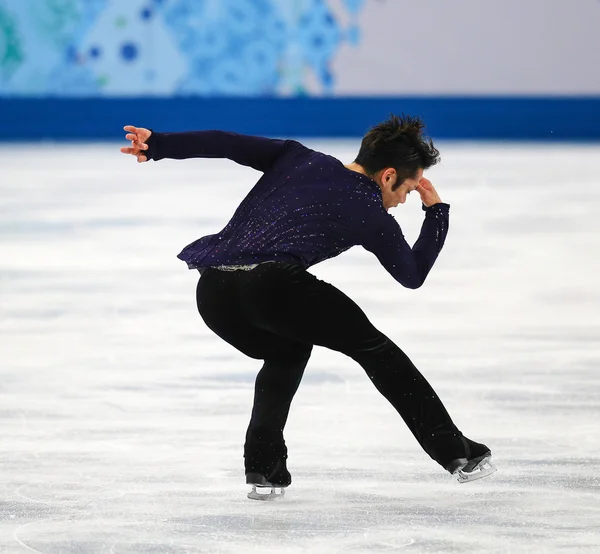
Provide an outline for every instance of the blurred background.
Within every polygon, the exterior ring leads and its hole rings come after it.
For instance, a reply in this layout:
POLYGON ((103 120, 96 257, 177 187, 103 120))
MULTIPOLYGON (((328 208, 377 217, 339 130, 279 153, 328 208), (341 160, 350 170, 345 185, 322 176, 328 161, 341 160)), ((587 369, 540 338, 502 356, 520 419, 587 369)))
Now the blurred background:
POLYGON ((331 137, 361 136, 368 126, 396 111, 423 115, 433 137, 477 139, 596 140, 600 138, 599 0, 506 0, 502 3, 473 0, 430 0, 423 2, 401 0, 0 0, 0 139, 108 139, 118 137, 125 121, 166 131, 214 127, 255 134, 331 137))

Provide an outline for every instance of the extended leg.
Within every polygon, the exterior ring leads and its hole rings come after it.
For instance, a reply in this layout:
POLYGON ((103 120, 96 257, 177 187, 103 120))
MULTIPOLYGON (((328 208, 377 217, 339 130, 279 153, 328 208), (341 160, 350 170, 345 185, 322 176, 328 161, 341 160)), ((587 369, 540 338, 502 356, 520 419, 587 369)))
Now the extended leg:
POLYGON ((423 448, 432 458, 445 468, 455 459, 481 455, 488 451, 487 447, 464 438, 453 422, 440 399, 427 381, 402 350, 373 326, 359 307, 349 298, 336 288, 321 281, 297 266, 257 268, 257 278, 252 297, 256 302, 254 307, 257 321, 284 336, 336 350, 350 356, 363 367, 374 384, 399 413, 423 448))
POLYGON ((379 391, 399 413, 423 449, 446 470, 452 461, 468 456, 472 450, 477 457, 489 451, 487 447, 464 438, 452 420, 442 402, 429 383, 403 351, 384 335, 373 328, 373 338, 347 346, 344 352, 355 360, 362 366, 373 383, 379 391))

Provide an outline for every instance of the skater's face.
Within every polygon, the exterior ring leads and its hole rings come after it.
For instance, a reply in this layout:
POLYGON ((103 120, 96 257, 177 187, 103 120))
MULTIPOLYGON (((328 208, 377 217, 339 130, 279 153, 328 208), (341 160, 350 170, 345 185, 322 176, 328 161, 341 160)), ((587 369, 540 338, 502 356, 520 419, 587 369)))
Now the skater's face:
POLYGON ((413 178, 405 179, 394 191, 393 189, 396 183, 398 176, 394 168, 388 168, 381 172, 377 179, 379 185, 382 191, 382 196, 384 208, 388 210, 406 202, 408 194, 416 189, 420 181, 423 177, 423 169, 419 169, 413 178))

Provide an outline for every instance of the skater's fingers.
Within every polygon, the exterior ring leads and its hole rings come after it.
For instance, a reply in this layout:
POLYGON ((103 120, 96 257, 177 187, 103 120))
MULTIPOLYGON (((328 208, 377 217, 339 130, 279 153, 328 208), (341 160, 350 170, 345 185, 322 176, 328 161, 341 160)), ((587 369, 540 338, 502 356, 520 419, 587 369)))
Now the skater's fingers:
POLYGON ((136 149, 128 147, 124 147, 119 150, 123 153, 126 154, 138 155, 136 153, 136 149))
POLYGON ((137 140, 132 140, 132 145, 140 150, 146 150, 148 149, 148 145, 142 142, 136 141, 137 140))
POLYGON ((138 140, 138 136, 136 134, 128 133, 125 137, 126 140, 135 141, 133 140, 138 140))
POLYGON ((137 157, 137 159, 138 163, 142 163, 147 161, 147 157, 146 156, 142 154, 138 154, 137 157))
MULTIPOLYGON (((122 128, 126 131, 135 135, 138 140, 144 141, 148 140, 152 133, 149 129, 144 128, 140 128, 133 126, 129 125, 122 128)), ((130 140, 132 139, 127 139, 130 140)))

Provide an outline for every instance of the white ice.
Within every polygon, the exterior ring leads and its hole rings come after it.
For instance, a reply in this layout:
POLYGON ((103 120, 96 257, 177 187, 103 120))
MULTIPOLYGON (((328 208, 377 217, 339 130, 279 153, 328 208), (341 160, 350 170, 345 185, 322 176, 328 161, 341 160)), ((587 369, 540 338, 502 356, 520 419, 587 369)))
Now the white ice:
MULTIPOLYGON (((356 248, 313 269, 314 273, 342 289, 361 305, 375 324, 404 349, 434 386, 464 434, 491 446, 499 472, 482 481, 460 485, 423 453, 397 414, 376 391, 360 367, 340 354, 316 349, 294 403, 286 434, 294 482, 281 502, 263 503, 247 500, 241 450, 259 363, 243 357, 210 333, 197 314, 194 297, 197 274, 175 258, 182 247, 198 237, 220 229, 259 174, 224 160, 165 161, 140 165, 118 152, 119 144, 0 146, 0 550, 3 554, 306 553, 517 553, 600 552, 600 145, 441 144, 443 163, 429 172, 443 199, 451 204, 451 228, 445 248, 424 286, 415 292, 396 284, 371 254, 356 248)), ((416 194, 394 212, 410 242, 415 240, 423 214, 416 194)), ((351 162, 359 141, 306 143, 351 162)))

